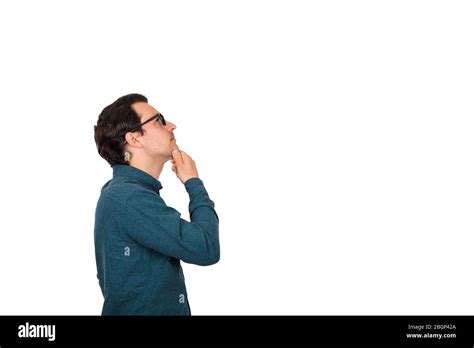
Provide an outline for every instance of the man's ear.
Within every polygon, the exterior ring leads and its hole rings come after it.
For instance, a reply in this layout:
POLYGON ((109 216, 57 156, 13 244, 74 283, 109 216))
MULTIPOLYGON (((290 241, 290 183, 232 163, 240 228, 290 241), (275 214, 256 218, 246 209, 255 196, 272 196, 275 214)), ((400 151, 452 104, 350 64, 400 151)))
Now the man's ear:
POLYGON ((127 144, 131 147, 139 148, 143 147, 143 146, 138 138, 134 133, 128 132, 127 134, 126 132, 125 138, 127 142, 127 144))

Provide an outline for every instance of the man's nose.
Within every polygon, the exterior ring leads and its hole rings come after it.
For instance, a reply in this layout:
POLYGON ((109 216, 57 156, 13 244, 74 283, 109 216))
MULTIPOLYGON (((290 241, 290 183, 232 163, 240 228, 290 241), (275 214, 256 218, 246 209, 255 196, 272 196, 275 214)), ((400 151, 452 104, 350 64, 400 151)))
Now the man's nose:
POLYGON ((171 131, 172 131, 178 127, 173 123, 169 121, 166 122, 168 130, 171 131))

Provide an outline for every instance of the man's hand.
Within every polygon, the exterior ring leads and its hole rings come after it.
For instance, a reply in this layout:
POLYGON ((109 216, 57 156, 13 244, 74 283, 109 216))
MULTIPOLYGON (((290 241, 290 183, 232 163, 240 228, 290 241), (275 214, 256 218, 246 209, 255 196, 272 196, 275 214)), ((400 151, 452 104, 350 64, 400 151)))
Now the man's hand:
POLYGON ((199 178, 195 162, 188 154, 181 150, 175 149, 172 153, 173 158, 171 161, 173 164, 172 169, 183 184, 189 179, 194 178, 199 178))

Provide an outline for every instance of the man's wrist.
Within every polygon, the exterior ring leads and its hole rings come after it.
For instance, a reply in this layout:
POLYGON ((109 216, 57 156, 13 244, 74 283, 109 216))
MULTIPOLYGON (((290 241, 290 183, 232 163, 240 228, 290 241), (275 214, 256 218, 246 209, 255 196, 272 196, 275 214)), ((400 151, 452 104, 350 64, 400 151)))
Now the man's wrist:
POLYGON ((191 177, 193 178, 189 178, 184 181, 184 185, 188 184, 189 183, 191 182, 189 181, 193 182, 190 180, 197 179, 200 181, 202 180, 198 177, 191 177))

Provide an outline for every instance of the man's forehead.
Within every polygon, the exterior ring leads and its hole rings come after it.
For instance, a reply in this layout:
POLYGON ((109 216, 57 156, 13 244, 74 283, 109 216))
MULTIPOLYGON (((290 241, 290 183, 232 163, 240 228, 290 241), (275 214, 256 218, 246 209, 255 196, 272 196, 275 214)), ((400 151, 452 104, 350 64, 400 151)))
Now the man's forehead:
POLYGON ((151 117, 158 113, 158 111, 152 106, 145 102, 137 102, 133 104, 132 103, 132 108, 136 111, 141 119, 151 117))

